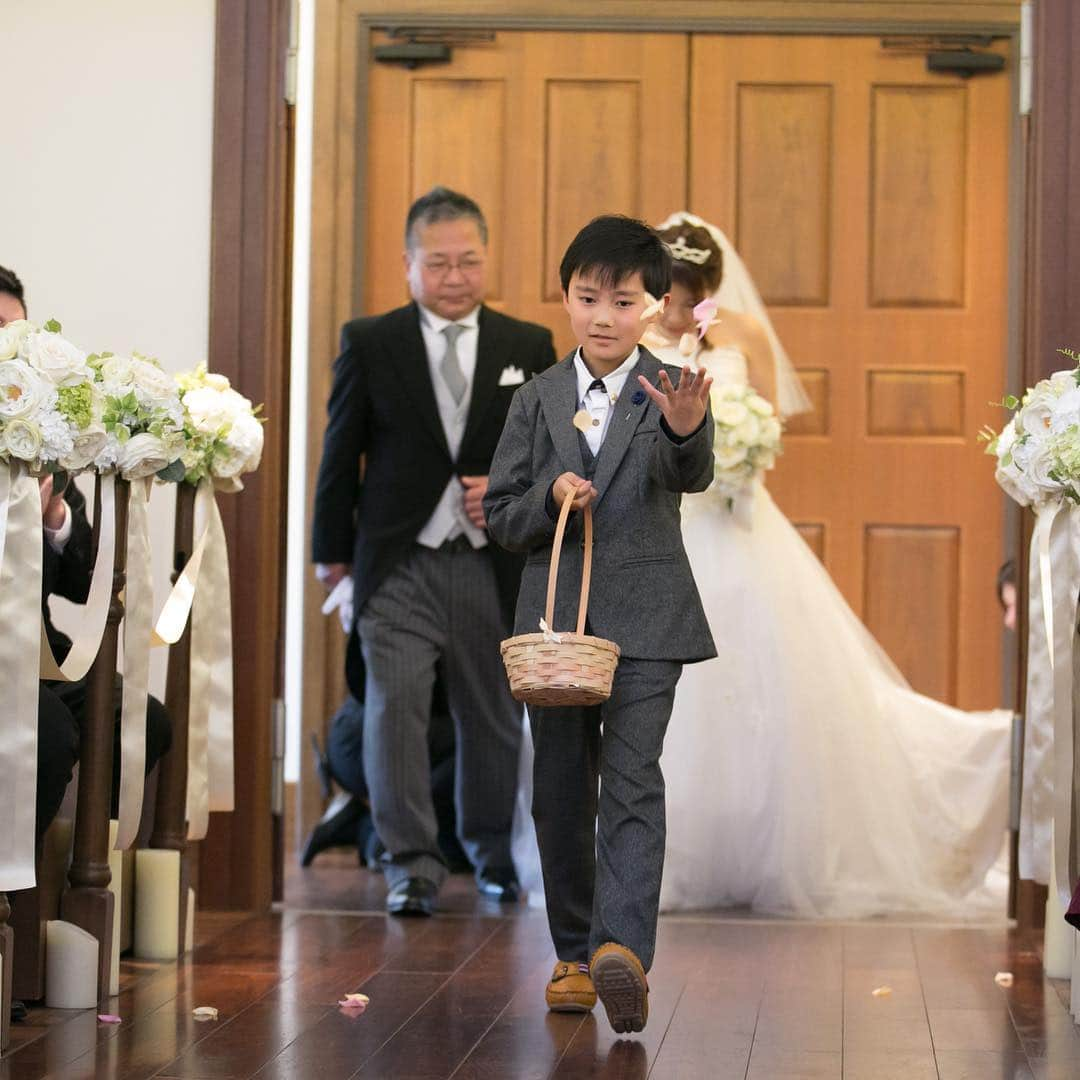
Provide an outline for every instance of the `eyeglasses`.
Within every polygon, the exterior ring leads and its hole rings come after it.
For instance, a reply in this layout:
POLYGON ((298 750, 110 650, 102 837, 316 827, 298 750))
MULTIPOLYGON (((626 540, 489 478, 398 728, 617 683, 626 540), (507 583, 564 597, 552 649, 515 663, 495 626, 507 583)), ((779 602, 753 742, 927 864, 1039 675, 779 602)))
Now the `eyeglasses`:
POLYGON ((456 269, 462 274, 468 276, 478 272, 484 267, 484 259, 476 257, 466 257, 455 263, 442 259, 424 260, 422 264, 424 271, 434 276, 443 277, 447 276, 452 270, 456 269))

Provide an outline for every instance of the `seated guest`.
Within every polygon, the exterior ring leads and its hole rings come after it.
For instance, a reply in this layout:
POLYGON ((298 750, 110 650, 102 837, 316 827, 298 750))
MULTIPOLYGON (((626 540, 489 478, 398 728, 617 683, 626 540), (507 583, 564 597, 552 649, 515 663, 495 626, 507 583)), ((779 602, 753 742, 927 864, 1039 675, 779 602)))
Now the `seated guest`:
MULTIPOLYGON (((356 846, 362 863, 373 869, 380 869, 380 859, 385 850, 375 830, 371 815, 363 756, 364 704, 349 693, 331 721, 325 757, 320 759, 320 772, 327 783, 332 780, 347 794, 343 800, 336 800, 327 816, 315 826, 302 852, 301 863, 307 867, 321 851, 333 846, 356 846)), ((457 837, 454 798, 455 768, 455 740, 454 731, 440 680, 436 682, 428 738, 431 773, 431 794, 438 824, 438 846, 451 872, 467 871, 471 867, 457 837)))
POLYGON ((1017 627, 1017 577, 1015 560, 1010 558, 999 568, 997 579, 997 595, 1003 615, 1003 624, 1006 629, 1015 631, 1017 627))
MULTIPOLYGON (((76 603, 85 603, 90 587, 92 564, 92 540, 84 496, 62 473, 40 479, 43 527, 42 613, 47 636, 57 662, 62 663, 71 647, 71 641, 52 621, 48 598, 55 594, 76 603)), ((86 679, 71 682, 49 681, 40 683, 39 694, 38 767, 36 834, 39 840, 57 813, 78 756, 79 733, 86 716, 87 700, 86 679)), ((145 770, 149 772, 170 746, 171 724, 164 704, 152 697, 148 698, 145 770)), ((0 326, 27 317, 23 284, 14 273, 0 265, 0 326)), ((113 761, 112 812, 115 817, 119 800, 121 692, 118 676, 113 761)))

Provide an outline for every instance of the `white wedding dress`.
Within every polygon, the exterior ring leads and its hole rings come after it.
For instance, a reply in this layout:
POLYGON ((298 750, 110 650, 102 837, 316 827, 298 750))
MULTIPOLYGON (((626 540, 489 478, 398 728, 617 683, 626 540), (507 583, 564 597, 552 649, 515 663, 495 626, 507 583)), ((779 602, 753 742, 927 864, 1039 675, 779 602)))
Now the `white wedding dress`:
MULTIPOLYGON (((991 870, 1002 849, 1007 819, 1011 716, 1007 711, 968 713, 915 693, 844 600, 826 571, 779 509, 760 483, 732 508, 711 492, 683 497, 683 538, 717 648, 717 659, 683 667, 661 762, 667 791, 667 850, 661 899, 663 911, 743 906, 770 913, 839 918, 889 914, 978 917, 1004 914, 1006 881, 991 870)), ((515 840, 519 872, 534 901, 541 886, 527 811, 530 794, 526 745, 515 840)), ((738 350, 717 347, 698 356, 717 382, 746 383, 746 361, 738 350)), ((650 348, 660 359, 678 365, 687 362, 676 350, 650 348)))

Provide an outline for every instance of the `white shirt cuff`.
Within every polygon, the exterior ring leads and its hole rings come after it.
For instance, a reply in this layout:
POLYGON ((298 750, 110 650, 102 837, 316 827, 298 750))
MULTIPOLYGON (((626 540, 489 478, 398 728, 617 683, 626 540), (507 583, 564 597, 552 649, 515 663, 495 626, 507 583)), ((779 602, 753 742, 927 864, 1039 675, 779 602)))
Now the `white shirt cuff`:
POLYGON ((50 547, 58 554, 62 554, 72 533, 72 517, 66 502, 64 502, 64 519, 61 525, 55 530, 43 525, 43 532, 50 547))

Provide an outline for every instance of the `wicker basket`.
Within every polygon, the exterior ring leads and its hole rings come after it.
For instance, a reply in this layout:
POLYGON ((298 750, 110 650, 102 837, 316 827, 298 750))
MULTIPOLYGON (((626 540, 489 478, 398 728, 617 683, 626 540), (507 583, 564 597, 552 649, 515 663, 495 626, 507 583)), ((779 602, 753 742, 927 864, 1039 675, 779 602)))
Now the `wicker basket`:
MULTIPOLYGON (((584 560, 576 633, 533 633, 511 637, 500 644, 513 698, 531 705, 550 707, 592 705, 605 701, 610 696, 614 672, 620 655, 619 647, 613 642, 584 634, 592 561, 593 532, 591 507, 586 506, 584 512, 584 560)), ((553 632, 555 594, 560 553, 573 495, 572 491, 563 502, 554 538, 549 572, 545 618, 546 626, 553 632)))

